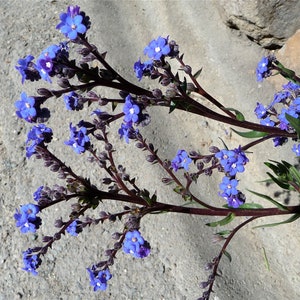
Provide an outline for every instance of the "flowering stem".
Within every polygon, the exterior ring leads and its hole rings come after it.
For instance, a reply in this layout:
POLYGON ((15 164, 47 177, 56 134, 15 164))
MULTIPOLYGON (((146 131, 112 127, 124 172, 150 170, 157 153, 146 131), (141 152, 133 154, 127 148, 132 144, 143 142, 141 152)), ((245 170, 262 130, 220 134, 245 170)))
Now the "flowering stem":
POLYGON ((248 219, 234 228, 226 239, 226 240, 219 254, 215 259, 214 267, 213 270, 212 275, 212 279, 210 283, 209 287, 206 293, 207 297, 206 299, 209 299, 210 294, 212 291, 213 286, 215 281, 215 277, 216 277, 219 264, 223 255, 226 251, 226 249, 229 244, 236 233, 243 227, 254 220, 258 218, 259 217, 253 217, 249 219, 248 219))

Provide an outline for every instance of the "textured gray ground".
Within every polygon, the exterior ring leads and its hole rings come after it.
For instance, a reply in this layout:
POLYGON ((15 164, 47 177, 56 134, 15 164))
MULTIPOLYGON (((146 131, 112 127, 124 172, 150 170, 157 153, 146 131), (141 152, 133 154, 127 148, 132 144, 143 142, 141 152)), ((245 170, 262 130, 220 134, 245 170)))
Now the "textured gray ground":
MULTIPOLYGON (((0 232, 1 236, 0 259, 1 268, 0 283, 0 299, 191 299, 195 299, 202 294, 197 284, 208 276, 202 267, 218 252, 219 246, 210 243, 214 230, 203 225, 214 218, 174 215, 158 215, 145 218, 142 223, 142 233, 152 246, 152 255, 144 260, 135 260, 120 253, 112 270, 114 276, 106 293, 94 293, 91 288, 85 268, 102 259, 103 252, 111 241, 110 234, 121 229, 121 225, 90 228, 77 238, 67 236, 62 238, 47 255, 36 278, 22 271, 21 251, 39 243, 30 236, 21 235, 15 227, 13 214, 16 207, 32 201, 32 194, 39 185, 56 183, 55 175, 42 167, 41 162, 24 158, 24 143, 28 126, 14 116, 14 103, 24 89, 30 95, 38 85, 30 84, 21 85, 19 75, 14 68, 17 60, 27 54, 38 55, 46 47, 64 38, 55 28, 59 15, 69 4, 78 4, 91 18, 93 25, 89 33, 90 41, 98 46, 101 51, 108 51, 108 61, 130 79, 136 81, 132 72, 132 65, 142 53, 144 46, 155 37, 169 35, 178 42, 187 62, 196 69, 203 67, 201 82, 204 87, 228 106, 239 106, 249 120, 254 120, 253 111, 256 101, 269 101, 274 91, 270 84, 258 85, 254 75, 256 63, 264 53, 261 48, 224 26, 212 1, 103 1, 79 0, 75 3, 68 1, 9 0, 0 2, 0 55, 2 62, 0 73, 1 102, 0 119, 0 232)), ((213 299, 229 300, 284 299, 295 300, 300 298, 299 285, 299 222, 286 226, 265 230, 253 230, 250 225, 236 237, 229 250, 233 259, 231 264, 225 259, 221 265, 223 276, 217 280, 213 299), (263 247, 266 251, 270 262, 270 272, 264 266, 263 247)), ((178 113, 170 115, 166 111, 152 110, 152 124, 142 131, 159 149, 162 157, 171 158, 179 148, 204 150, 212 144, 220 145, 221 135, 229 146, 236 147, 240 142, 239 137, 224 134, 230 127, 178 113)), ((157 192, 160 201, 175 199, 171 189, 164 189, 159 181, 163 174, 158 166, 149 166, 144 159, 144 154, 123 143, 116 136, 113 141, 118 149, 118 162, 125 165, 132 176, 136 176, 139 184, 157 192)), ((59 99, 49 104, 53 116, 49 125, 53 127, 56 139, 53 145, 57 154, 81 174, 98 181, 101 174, 74 155, 70 149, 60 146, 69 136, 67 128, 69 121, 76 123, 80 117, 69 112, 61 114, 65 104, 59 99)), ((248 173, 242 177, 242 185, 251 189, 256 181, 265 178, 265 170, 261 163, 270 157, 286 159, 293 163, 288 147, 275 151, 270 143, 256 148, 256 155, 251 156, 248 173)), ((203 178, 195 191, 203 200, 215 201, 216 185, 221 176, 209 179, 203 178)), ((54 234, 53 221, 62 214, 66 216, 70 204, 65 204, 42 215, 45 225, 39 234, 54 234)), ((255 184, 256 191, 271 193, 263 185, 255 184)), ((110 96, 114 93, 101 89, 102 96, 110 96)), ((88 117, 90 111, 83 111, 82 117, 88 117)), ((142 84, 146 88, 149 82, 145 80, 142 84)), ((112 203, 111 212, 116 209, 112 203)), ((249 200, 258 201, 249 196, 249 200)))

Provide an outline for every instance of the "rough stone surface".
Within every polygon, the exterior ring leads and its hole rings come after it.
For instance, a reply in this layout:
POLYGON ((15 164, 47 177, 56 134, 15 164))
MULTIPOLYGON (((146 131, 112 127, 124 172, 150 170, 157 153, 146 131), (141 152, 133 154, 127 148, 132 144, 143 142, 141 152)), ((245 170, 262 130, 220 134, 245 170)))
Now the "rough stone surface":
POLYGON ((248 36, 252 40, 253 40, 265 48, 270 49, 280 48, 289 37, 294 34, 300 25, 300 21, 299 17, 300 11, 300 2, 297 0, 288 1, 284 0, 256 0, 252 1, 238 0, 217 0, 215 2, 218 7, 223 20, 229 27, 239 30, 248 36))
MULTIPOLYGON (((30 95, 35 95, 35 88, 50 85, 43 83, 21 85, 20 78, 14 67, 19 58, 32 53, 36 58, 44 48, 65 39, 55 28, 59 13, 65 11, 70 1, 11 0, 0 2, 0 55, 2 63, 0 70, 1 105, 0 116, 0 266, 0 300, 21 299, 40 300, 47 299, 112 299, 131 300, 172 299, 187 300, 200 298, 199 282, 206 280, 208 273, 204 271, 204 265, 218 253, 221 246, 211 243, 212 235, 223 228, 209 228, 204 224, 219 218, 199 217, 175 214, 151 215, 142 220, 141 229, 145 238, 152 244, 152 254, 146 260, 136 260, 119 252, 115 265, 111 269, 113 276, 106 293, 94 293, 90 287, 86 268, 103 259, 104 252, 112 243, 111 234, 122 229, 122 224, 105 224, 88 228, 79 237, 63 236, 46 255, 36 278, 21 270, 22 266, 21 252, 30 247, 41 245, 42 234, 54 234, 53 221, 61 216, 67 218, 71 203, 64 203, 42 214, 44 225, 35 237, 31 235, 23 235, 16 229, 13 214, 19 205, 32 202, 32 193, 41 185, 63 184, 36 159, 25 160, 24 143, 29 125, 16 118, 14 104, 24 90, 30 95)), ((110 64, 128 79, 147 88, 154 85, 145 79, 138 83, 132 71, 132 65, 142 54, 144 48, 154 37, 168 35, 177 41, 185 55, 185 61, 196 70, 203 68, 200 78, 201 85, 226 106, 239 108, 249 120, 256 121, 253 112, 257 101, 270 102, 275 91, 274 86, 270 80, 258 85, 255 78, 255 68, 265 51, 242 35, 238 36, 225 26, 212 1, 172 1, 172 5, 166 1, 119 1, 77 0, 77 4, 90 16, 93 25, 88 34, 90 41, 98 46, 101 52, 108 51, 107 58, 110 64)), ((265 300, 300 300, 299 283, 299 221, 285 226, 255 230, 249 225, 237 235, 229 249, 232 259, 231 264, 225 259, 221 264, 222 276, 217 278, 213 300, 265 300), (263 249, 269 258, 270 270, 265 267, 263 249)), ((210 145, 222 146, 220 136, 231 149, 246 141, 232 133, 229 126, 183 113, 173 113, 157 108, 149 110, 153 120, 150 125, 142 129, 144 136, 157 147, 162 158, 172 158, 179 149, 198 150, 206 154, 210 145)), ((92 107, 85 109, 80 116, 65 110, 63 101, 59 98, 46 103, 52 114, 48 125, 54 129, 55 139, 50 146, 59 158, 67 163, 82 176, 90 177, 93 182, 98 185, 103 175, 101 170, 88 165, 84 156, 77 156, 62 143, 69 138, 68 122, 76 123, 82 118, 89 119, 92 107)), ((116 154, 117 164, 124 164, 131 175, 136 177, 137 184, 157 193, 159 201, 182 201, 173 192, 171 187, 165 189, 160 180, 166 174, 156 165, 149 165, 145 160, 145 153, 119 140, 116 125, 111 127, 112 142, 117 150, 116 154)), ((263 162, 269 159, 284 159, 292 163, 299 162, 291 156, 291 143, 275 150, 270 141, 253 149, 247 171, 240 179, 241 188, 249 188, 273 196, 276 190, 257 182, 266 178, 263 162)), ((198 197, 209 202, 221 201, 216 195, 221 173, 209 178, 203 177, 194 189, 198 197)), ((96 216, 100 210, 118 211, 118 203, 106 203, 88 215, 96 216)), ((115 92, 100 88, 98 92, 105 97, 116 96, 115 92)), ((257 220, 252 226, 268 223, 272 220, 257 220)), ((249 202, 261 202, 257 198, 247 194, 249 202)), ((291 196, 290 203, 298 203, 298 199, 291 196)), ((278 216, 271 221, 282 221, 278 216)), ((288 49, 284 55, 289 55, 288 49)))

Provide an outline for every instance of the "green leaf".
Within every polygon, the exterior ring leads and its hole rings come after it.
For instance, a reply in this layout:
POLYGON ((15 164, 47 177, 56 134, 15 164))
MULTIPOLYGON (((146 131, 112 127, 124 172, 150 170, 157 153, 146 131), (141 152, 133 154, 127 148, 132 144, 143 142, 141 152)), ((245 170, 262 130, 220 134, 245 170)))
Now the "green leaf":
POLYGON ((257 226, 253 227, 254 229, 257 228, 261 228, 272 227, 276 226, 290 223, 296 221, 300 216, 300 214, 296 214, 292 216, 286 220, 281 222, 273 223, 262 225, 257 226))
POLYGON ((268 270, 269 272, 270 270, 270 266, 266 253, 264 246, 263 249, 263 253, 265 264, 268 270))
POLYGON ((169 113, 171 113, 175 110, 177 105, 176 106, 176 102, 172 101, 171 100, 170 106, 169 113))
POLYGON ((288 210, 286 206, 285 206, 268 196, 263 194, 258 193, 248 189, 249 192, 253 193, 253 194, 262 198, 270 202, 280 209, 280 210, 284 211, 288 210))
POLYGON ((200 73, 201 75, 202 69, 202 68, 196 72, 193 76, 196 80, 197 78, 198 76, 199 78, 200 73))
POLYGON ((299 139, 300 137, 300 120, 299 118, 295 118, 290 115, 286 113, 285 112, 285 117, 289 122, 294 129, 296 130, 298 137, 299 139))
POLYGON ((245 121, 245 117, 244 116, 241 112, 233 108, 225 108, 225 110, 232 111, 236 114, 236 116, 237 120, 241 121, 245 121))
POLYGON ((287 79, 297 84, 299 84, 299 82, 296 82, 298 81, 294 79, 295 75, 295 72, 294 71, 289 69, 285 67, 278 61, 275 62, 275 63, 280 70, 279 71, 282 76, 287 79))
POLYGON ((268 135, 268 133, 257 131, 252 131, 244 132, 236 131, 235 129, 231 128, 233 132, 234 132, 239 135, 246 138, 258 138, 263 137, 268 135))
POLYGON ((225 230, 218 232, 215 234, 222 236, 226 236, 230 234, 231 232, 231 230, 225 230))
POLYGON ((230 263, 232 260, 231 255, 229 254, 230 253, 225 250, 223 250, 223 253, 228 259, 230 263))
POLYGON ((267 175, 269 175, 272 180, 279 186, 284 189, 289 190, 290 190, 290 185, 283 182, 284 181, 280 178, 277 178, 273 176, 273 175, 268 172, 267 171, 267 175))
POLYGON ((237 208, 240 209, 260 209, 264 207, 260 204, 256 203, 245 203, 241 205, 237 208))
POLYGON ((232 222, 235 216, 234 213, 229 213, 225 218, 215 222, 207 223, 206 224, 207 226, 212 227, 223 226, 231 222, 231 220, 232 222))

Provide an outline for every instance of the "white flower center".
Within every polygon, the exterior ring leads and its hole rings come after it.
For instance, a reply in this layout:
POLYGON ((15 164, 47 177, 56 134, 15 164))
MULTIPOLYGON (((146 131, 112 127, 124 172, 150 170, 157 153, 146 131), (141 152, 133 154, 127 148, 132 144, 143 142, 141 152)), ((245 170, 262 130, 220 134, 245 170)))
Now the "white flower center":
POLYGON ((155 50, 156 54, 157 53, 161 51, 161 48, 160 47, 156 47, 155 50))

